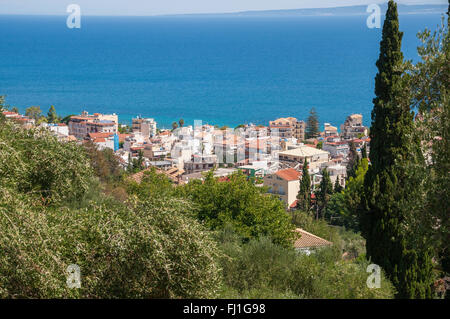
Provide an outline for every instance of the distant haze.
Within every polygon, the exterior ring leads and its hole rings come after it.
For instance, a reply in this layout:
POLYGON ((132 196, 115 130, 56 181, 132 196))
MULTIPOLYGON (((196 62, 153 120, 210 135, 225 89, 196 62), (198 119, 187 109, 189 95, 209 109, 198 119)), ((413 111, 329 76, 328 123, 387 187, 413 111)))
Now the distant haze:
MULTIPOLYGON (((350 6, 387 3, 387 1, 377 0, 197 0, 129 0, 125 1, 121 0, 38 0, 0 0, 0 14, 20 14, 43 15, 66 15, 66 9, 69 4, 74 3, 80 5, 84 15, 141 16, 176 14, 207 13, 224 13, 248 11, 297 9, 314 8, 324 8, 350 6)), ((417 5, 448 4, 447 0, 398 0, 397 4, 417 5)))

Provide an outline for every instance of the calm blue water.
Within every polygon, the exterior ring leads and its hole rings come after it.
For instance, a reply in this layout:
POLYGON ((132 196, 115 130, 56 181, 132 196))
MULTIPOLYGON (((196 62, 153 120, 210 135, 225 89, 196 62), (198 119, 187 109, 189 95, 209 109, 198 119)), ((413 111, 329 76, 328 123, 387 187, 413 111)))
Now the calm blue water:
MULTIPOLYGON (((247 122, 262 124, 281 116, 293 116, 306 120, 310 108, 314 106, 319 114, 321 123, 329 122, 338 127, 350 113, 363 113, 365 124, 370 125, 370 118, 381 29, 367 29, 366 16, 354 17, 219 17, 132 17, 83 17, 81 29, 67 29, 65 17, 0 16, 0 94, 7 94, 7 104, 17 106, 23 113, 28 106, 37 105, 46 113, 52 103, 62 116, 83 111, 117 113, 121 122, 126 122, 136 115, 152 117, 165 126, 182 117, 187 124, 197 119, 213 124, 234 126, 247 122)), ((415 60, 417 44, 416 33, 426 27, 434 28, 440 21, 439 14, 400 16, 401 29, 404 33, 403 50, 407 58, 415 60)))

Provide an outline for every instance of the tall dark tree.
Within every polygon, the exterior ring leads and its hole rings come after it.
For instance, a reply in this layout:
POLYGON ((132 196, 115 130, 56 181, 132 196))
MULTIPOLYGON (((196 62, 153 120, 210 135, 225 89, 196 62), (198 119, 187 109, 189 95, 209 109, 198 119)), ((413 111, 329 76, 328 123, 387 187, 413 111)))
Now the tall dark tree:
POLYGON ((178 123, 177 122, 173 122, 172 125, 172 130, 174 130, 178 128, 178 123))
POLYGON ((180 119, 179 122, 179 126, 181 127, 185 126, 183 125, 185 124, 184 119, 180 119))
POLYGON ((359 156, 354 142, 352 140, 349 144, 350 149, 348 157, 347 170, 347 178, 354 177, 355 177, 356 172, 359 160, 359 156))
POLYGON ((323 213, 326 208, 331 195, 333 194, 333 186, 331 181, 330 176, 326 168, 322 170, 322 179, 319 185, 319 189, 315 192, 318 209, 318 213, 317 217, 322 216, 323 216, 323 213))
POLYGON ((297 196, 297 208, 307 212, 310 210, 311 204, 311 181, 310 176, 308 170, 308 163, 306 159, 305 158, 305 162, 303 164, 302 172, 302 176, 300 182, 300 188, 299 192, 297 196))
POLYGON ((367 147, 365 143, 361 150, 361 157, 364 158, 368 158, 367 153, 367 147))
MULTIPOLYGON (((417 214, 416 232, 426 230, 428 235, 429 246, 433 247, 436 251, 434 255, 439 264, 438 268, 442 270, 440 277, 450 277, 450 198, 447 193, 450 188, 450 160, 450 47, 450 36, 449 32, 450 20, 447 15, 447 23, 444 19, 435 31, 425 30, 417 35, 422 45, 417 49, 421 60, 414 65, 409 65, 409 73, 411 77, 412 106, 418 109, 420 113, 416 119, 414 132, 422 142, 423 150, 427 155, 428 160, 424 172, 416 168, 415 174, 422 177, 423 184, 417 184, 424 192, 426 196, 418 198, 424 199, 425 204, 418 207, 421 214, 417 214)), ((450 299, 450 286, 447 286, 446 298, 450 299)), ((421 240, 423 246, 427 242, 421 240)))
POLYGON ((314 107, 310 110, 310 114, 307 120, 306 127, 306 137, 307 139, 312 138, 317 138, 319 135, 319 121, 317 112, 316 112, 314 107))
POLYGON ((340 182, 340 178, 341 177, 337 176, 334 187, 334 191, 335 193, 339 193, 343 191, 344 188, 341 186, 340 182))
POLYGON ((52 104, 47 114, 47 122, 50 123, 55 123, 59 122, 59 118, 57 114, 54 106, 52 104))
POLYGON ((397 6, 395 2, 390 0, 383 27, 379 58, 377 62, 378 72, 375 79, 375 94, 370 133, 371 141, 371 164, 364 180, 364 190, 360 212, 362 233, 366 240, 367 257, 374 263, 382 267, 397 289, 397 298, 431 298, 432 267, 429 252, 426 248, 414 244, 418 240, 411 237, 418 235, 408 231, 409 225, 405 222, 411 213, 410 204, 418 194, 418 187, 412 184, 408 171, 410 161, 419 160, 418 143, 411 139, 413 124, 413 117, 409 105, 409 99, 404 96, 402 76, 403 64, 403 55, 401 51, 401 42, 403 34, 399 29, 397 6))

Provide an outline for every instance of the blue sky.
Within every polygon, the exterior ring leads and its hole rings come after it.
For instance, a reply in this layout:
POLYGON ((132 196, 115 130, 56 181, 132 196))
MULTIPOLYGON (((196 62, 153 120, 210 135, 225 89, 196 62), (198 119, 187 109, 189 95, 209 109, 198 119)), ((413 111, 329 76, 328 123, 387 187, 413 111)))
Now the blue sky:
MULTIPOLYGON (((271 0, 0 0, 0 14, 38 14, 65 15, 67 6, 73 3, 81 6, 82 14, 87 15, 150 15, 173 14, 200 13, 216 13, 235 12, 251 10, 266 10, 289 9, 311 8, 344 6, 359 5, 366 5, 374 3, 384 3, 388 0, 271 0)), ((398 0, 398 4, 447 4, 448 0, 398 0)))

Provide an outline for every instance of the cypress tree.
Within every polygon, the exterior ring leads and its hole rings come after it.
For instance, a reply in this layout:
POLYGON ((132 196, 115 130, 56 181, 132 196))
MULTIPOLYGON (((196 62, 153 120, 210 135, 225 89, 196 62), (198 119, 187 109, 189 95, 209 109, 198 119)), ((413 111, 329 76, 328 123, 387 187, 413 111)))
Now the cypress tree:
POLYGON ((58 121, 58 116, 56 112, 55 108, 52 104, 47 114, 47 122, 50 123, 57 123, 58 121))
POLYGON ((317 112, 316 112, 314 107, 310 110, 310 114, 307 120, 306 129, 306 137, 307 139, 312 138, 317 138, 319 135, 319 122, 317 112))
POLYGON ((340 178, 341 177, 337 176, 334 187, 334 191, 335 193, 339 193, 343 191, 343 187, 340 184, 340 178))
POLYGON ((365 143, 361 150, 361 157, 364 158, 368 158, 367 153, 367 147, 365 143))
POLYGON ((364 190, 360 210, 362 233, 366 240, 367 257, 374 263, 382 267, 396 288, 398 298, 431 298, 431 262, 428 250, 416 244, 418 234, 409 234, 406 221, 411 213, 409 203, 416 198, 418 189, 411 181, 408 171, 409 163, 419 158, 418 143, 411 139, 413 123, 413 115, 410 111, 409 100, 402 95, 402 78, 403 56, 401 49, 401 42, 403 34, 399 29, 397 6, 394 1, 390 0, 383 27, 379 58, 377 62, 378 72, 375 79, 375 94, 370 133, 371 141, 371 164, 364 180, 364 190))
POLYGON ((358 164, 359 158, 356 148, 355 144, 352 140, 349 144, 350 148, 349 154, 348 158, 349 158, 347 165, 347 178, 354 177, 355 177, 358 164))
POLYGON ((311 205, 311 181, 310 176, 308 170, 308 163, 306 157, 305 160, 303 164, 301 181, 300 182, 300 188, 299 192, 297 196, 297 208, 298 208, 307 212, 310 209, 311 205))
POLYGON ((321 216, 323 216, 323 212, 326 207, 330 197, 333 193, 333 186, 328 172, 325 167, 322 172, 322 179, 320 183, 319 188, 315 193, 320 213, 321 216))

